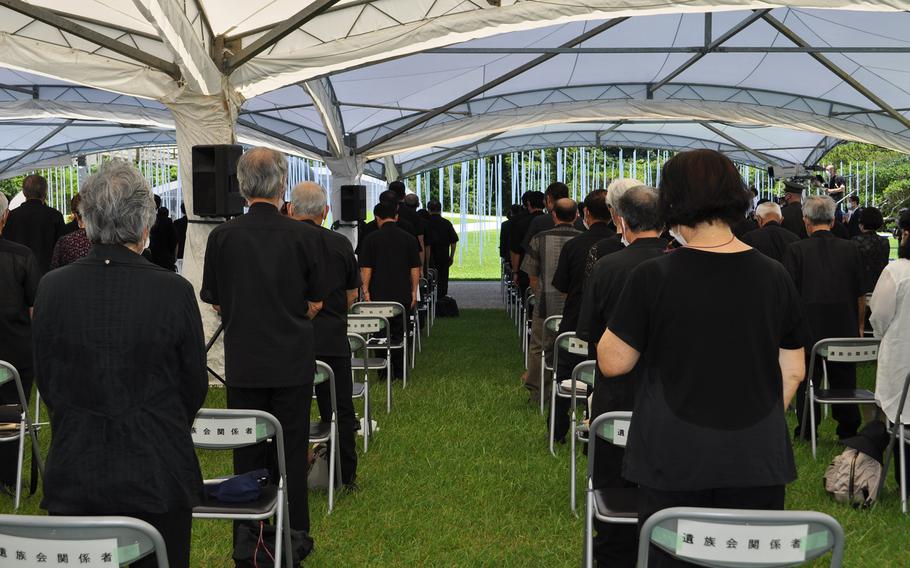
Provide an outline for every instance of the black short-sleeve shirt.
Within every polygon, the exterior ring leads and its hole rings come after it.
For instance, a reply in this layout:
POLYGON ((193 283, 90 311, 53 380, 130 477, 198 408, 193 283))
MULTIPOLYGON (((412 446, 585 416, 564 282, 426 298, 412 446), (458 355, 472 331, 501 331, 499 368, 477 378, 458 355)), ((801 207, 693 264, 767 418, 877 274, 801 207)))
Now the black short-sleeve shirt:
POLYGON ((420 267, 420 260, 414 237, 391 222, 387 222, 377 231, 371 234, 364 240, 359 259, 359 266, 372 269, 368 291, 372 301, 388 301, 401 303, 406 309, 410 309, 412 294, 411 269, 420 267))
POLYGON ((868 288, 859 249, 855 242, 839 238, 829 231, 815 231, 810 238, 796 242, 790 245, 784 258, 784 265, 790 273, 801 296, 808 319, 811 332, 811 340, 807 348, 820 339, 834 337, 855 337, 859 335, 858 302, 859 297, 872 290, 868 288))
POLYGON ((33 364, 31 337, 31 316, 28 310, 33 307, 41 273, 34 255, 28 247, 7 240, 0 236, 0 339, 0 359, 6 360, 23 373, 32 370, 33 364))
POLYGON ((440 215, 432 215, 427 222, 425 240, 432 248, 432 256, 436 259, 448 259, 451 244, 459 242, 458 235, 450 221, 440 215))
POLYGON ((316 344, 315 353, 316 357, 341 357, 350 355, 350 349, 347 339, 347 291, 359 289, 361 282, 359 269, 350 241, 343 236, 328 229, 320 227, 309 221, 304 222, 318 230, 324 244, 326 261, 322 272, 328 294, 325 298, 323 308, 313 320, 316 344))
POLYGON ((591 248, 603 239, 615 235, 607 224, 600 222, 591 226, 589 230, 583 232, 569 241, 563 246, 551 284, 558 290, 566 295, 559 332, 563 333, 576 330, 581 309, 582 297, 586 276, 586 267, 591 248))
POLYGON ((643 486, 661 490, 691 491, 718 488, 781 485, 794 480, 796 472, 783 409, 779 348, 794 349, 804 346, 806 337, 805 319, 798 293, 783 266, 754 250, 729 255, 683 248, 640 264, 629 276, 607 328, 640 353, 640 378, 624 468, 624 477, 643 486), (739 316, 748 308, 748 317, 739 316))
POLYGON ((208 239, 200 297, 205 302, 220 306, 224 329, 226 381, 229 386, 251 388, 302 386, 312 382, 315 364, 313 326, 307 315, 309 301, 323 301, 328 294, 322 275, 326 263, 322 238, 317 228, 281 215, 277 207, 264 203, 254 203, 246 214, 226 222, 213 230, 208 239))

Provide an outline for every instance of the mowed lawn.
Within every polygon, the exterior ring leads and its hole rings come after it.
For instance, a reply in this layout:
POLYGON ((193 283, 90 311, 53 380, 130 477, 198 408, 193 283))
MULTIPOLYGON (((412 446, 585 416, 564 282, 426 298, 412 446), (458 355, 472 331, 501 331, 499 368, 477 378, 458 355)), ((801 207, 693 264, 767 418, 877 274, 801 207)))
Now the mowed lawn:
MULTIPOLYGON (((315 493, 311 498, 312 530, 317 549, 305 565, 317 567, 360 566, 506 566, 577 567, 580 561, 583 525, 568 509, 568 448, 560 447, 557 459, 547 453, 545 424, 518 384, 522 366, 519 337, 505 312, 464 310, 459 319, 439 319, 418 358, 417 367, 407 389, 396 383, 393 413, 384 414, 384 385, 377 381, 373 384, 379 427, 368 454, 360 456, 359 492, 338 497, 334 514, 326 516, 326 496, 315 493)), ((834 440, 831 418, 824 420, 819 459, 813 462, 808 445, 796 445, 800 479, 788 488, 788 508, 821 510, 833 515, 845 526, 848 542, 845 567, 910 567, 910 519, 901 514, 892 476, 884 501, 873 510, 856 511, 829 500, 820 479, 829 460, 841 450, 834 440)), ((200 520, 194 523, 193 567, 232 567, 230 523, 200 520)), ((202 454, 203 471, 210 475, 230 472, 230 460, 226 454, 202 454)), ((224 405, 224 390, 212 388, 207 405, 215 408, 224 405)), ((22 513, 37 513, 40 494, 25 499, 22 513)), ((870 387, 874 374, 872 368, 861 369, 862 384, 870 387)), ((12 499, 0 496, 0 512, 12 512, 12 499)), ((46 445, 49 433, 44 430, 41 441, 46 445)), ((827 566, 827 559, 815 565, 827 566)))

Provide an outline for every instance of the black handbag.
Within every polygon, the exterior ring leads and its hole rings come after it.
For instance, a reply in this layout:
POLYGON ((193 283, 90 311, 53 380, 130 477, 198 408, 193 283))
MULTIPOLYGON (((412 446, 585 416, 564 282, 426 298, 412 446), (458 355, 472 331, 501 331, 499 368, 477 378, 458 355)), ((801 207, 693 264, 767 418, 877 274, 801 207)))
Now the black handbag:
MULTIPOLYGON (((244 523, 237 526, 233 554, 233 559, 237 568, 274 568, 276 526, 266 524, 263 520, 256 523, 244 523)), ((297 566, 313 551, 314 542, 307 531, 290 530, 293 566, 297 566)), ((283 551, 284 556, 289 551, 283 551)))

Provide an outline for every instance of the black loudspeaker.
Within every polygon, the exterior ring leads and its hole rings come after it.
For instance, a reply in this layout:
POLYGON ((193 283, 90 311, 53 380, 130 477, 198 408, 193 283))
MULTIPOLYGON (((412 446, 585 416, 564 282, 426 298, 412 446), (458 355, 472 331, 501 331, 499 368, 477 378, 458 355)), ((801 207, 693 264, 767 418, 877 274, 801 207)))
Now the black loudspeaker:
POLYGON ((193 214, 202 217, 229 217, 243 214, 244 200, 239 192, 239 186, 236 173, 237 163, 243 152, 241 145, 200 145, 192 147, 193 214))
POLYGON ((363 185, 346 185, 340 187, 341 195, 341 211, 340 220, 344 222, 351 222, 362 221, 366 219, 366 187, 363 185))

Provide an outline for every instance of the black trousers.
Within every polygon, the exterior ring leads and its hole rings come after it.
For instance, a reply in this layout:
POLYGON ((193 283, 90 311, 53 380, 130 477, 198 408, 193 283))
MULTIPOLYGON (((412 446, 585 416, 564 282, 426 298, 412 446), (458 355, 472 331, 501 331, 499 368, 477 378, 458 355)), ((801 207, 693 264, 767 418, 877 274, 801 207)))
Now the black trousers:
MULTIPOLYGON (((356 480, 357 457, 355 441, 357 424, 354 406, 352 398, 353 382, 350 356, 336 357, 318 356, 317 358, 329 365, 333 372, 335 377, 339 448, 341 467, 339 474, 343 483, 348 484, 356 480)), ((323 383, 315 387, 319 411, 323 422, 330 422, 332 410, 330 388, 328 383, 323 383)))
POLYGON ((448 255, 441 257, 433 256, 433 263, 438 273, 437 287, 438 295, 443 297, 448 295, 449 274, 450 272, 449 259, 448 255))
MULTIPOLYGON (((831 405, 831 413, 838 424, 836 431, 839 440, 856 435, 861 424, 861 414, 857 405, 831 405)), ((831 389, 856 389, 856 368, 854 363, 827 363, 829 385, 831 389)), ((796 435, 809 439, 808 423, 807 431, 802 434, 800 430, 803 419, 807 384, 802 384, 797 392, 797 410, 798 422, 796 428, 796 435)), ((822 386, 822 366, 818 361, 813 379, 813 383, 816 390, 822 386)), ((821 419, 820 406, 815 404, 815 422, 817 428, 821 419)), ((806 366, 807 370, 809 361, 807 352, 806 366)))
MULTIPOLYGON (((15 487, 19 442, 7 442, 0 445, 0 484, 15 487)), ((14 381, 9 381, 0 388, 0 404, 20 404, 18 392, 14 381)), ((33 373, 31 369, 17 369, 20 373, 20 377, 26 397, 29 401, 33 383, 33 373)), ((26 449, 32 448, 30 440, 26 440, 25 445, 26 449)), ((35 475, 35 467, 32 474, 35 475)))
MULTIPOLYGON (((652 515, 661 510, 677 506, 766 510, 784 510, 785 485, 775 486, 735 488, 729 488, 695 491, 666 491, 643 487, 639 487, 639 528, 652 515)), ((677 559, 652 545, 650 549, 648 568, 665 568, 694 566, 693 564, 677 559)), ((646 534, 640 538, 648 538, 646 534)))
MULTIPOLYGON (((391 340, 393 344, 400 344, 403 340, 405 332, 405 325, 402 321, 401 316, 396 316, 389 319, 391 340)), ((393 349, 391 352, 394 379, 402 379, 404 375, 405 353, 405 349, 393 349)), ((410 345, 407 346, 410 350, 410 345)))
MULTIPOLYGON (((290 528, 309 532, 308 491, 307 481, 308 471, 308 453, 310 418, 313 390, 312 384, 302 386, 271 388, 245 388, 227 387, 227 407, 233 409, 261 410, 273 414, 282 426, 284 439, 290 528)), ((273 479, 278 480, 277 455, 274 444, 261 443, 234 451, 234 472, 238 474, 261 468, 268 468, 272 474, 273 479)))
MULTIPOLYGON (((122 515, 138 519, 149 523, 161 534, 167 549, 168 564, 170 568, 189 568, 192 527, 192 512, 189 508, 185 510, 170 511, 162 514, 127 512, 108 510, 87 510, 79 514, 87 516, 101 516, 122 515)), ((157 568, 156 555, 153 554, 131 564, 130 568, 157 568)), ((61 515, 49 510, 51 516, 67 516, 61 515)))

